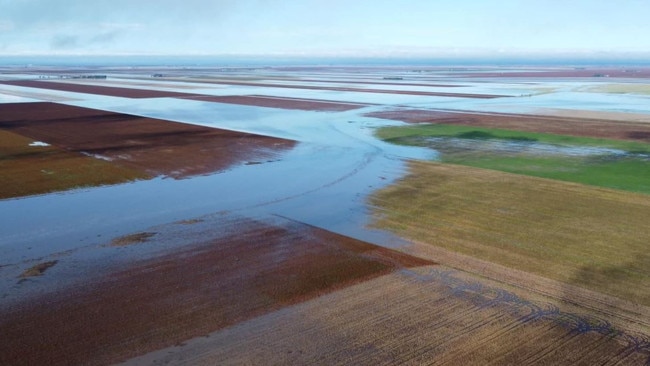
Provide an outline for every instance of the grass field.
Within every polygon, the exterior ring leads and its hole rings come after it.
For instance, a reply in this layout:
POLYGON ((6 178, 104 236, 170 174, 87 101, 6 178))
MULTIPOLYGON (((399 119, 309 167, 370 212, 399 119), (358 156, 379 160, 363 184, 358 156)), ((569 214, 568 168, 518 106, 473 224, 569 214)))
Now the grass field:
POLYGON ((47 193, 81 187, 115 184, 140 179, 150 178, 143 172, 118 166, 108 162, 79 154, 62 150, 53 146, 29 146, 33 139, 0 129, 0 170, 4 173, 0 175, 0 199, 47 193))
POLYGON ((580 137, 453 125, 441 125, 437 124, 397 127, 388 127, 377 130, 377 136, 387 141, 400 144, 431 147, 442 153, 439 159, 443 162, 566 181, 650 194, 650 144, 637 142, 580 137), (494 141, 514 144, 498 150, 494 146, 484 143, 494 141), (535 144, 536 148, 525 148, 526 144, 535 144), (617 149, 620 153, 613 153, 609 149, 617 149))
POLYGON ((409 162, 410 174, 394 185, 377 192, 370 200, 376 211, 374 226, 391 230, 401 236, 556 280, 594 290, 650 306, 650 256, 647 244, 650 237, 650 196, 470 167, 429 162, 409 162))

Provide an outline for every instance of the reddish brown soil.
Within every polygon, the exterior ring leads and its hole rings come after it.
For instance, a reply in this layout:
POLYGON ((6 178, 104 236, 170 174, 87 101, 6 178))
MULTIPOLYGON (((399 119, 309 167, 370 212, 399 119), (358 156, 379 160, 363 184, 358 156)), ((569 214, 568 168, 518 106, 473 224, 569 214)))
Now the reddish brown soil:
MULTIPOLYGON (((72 84, 56 82, 49 82, 29 80, 21 81, 6 81, 0 82, 2 84, 47 89, 74 92, 120 97, 137 98, 181 97, 199 97, 202 95, 174 92, 137 89, 89 85, 72 84)), ((431 96, 472 98, 487 99, 505 97, 502 95, 480 94, 434 92, 395 90, 367 89, 340 87, 326 87, 302 85, 273 84, 252 82, 215 80, 209 83, 214 84, 237 85, 266 87, 318 90, 343 91, 371 93, 431 96)))
POLYGON ((428 123, 451 124, 497 128, 525 131, 591 137, 650 142, 650 124, 641 122, 608 121, 595 119, 508 114, 488 113, 481 114, 477 113, 467 113, 427 110, 396 110, 392 111, 374 112, 365 115, 371 117, 397 120, 410 123, 428 123))
POLYGON ((136 98, 151 98, 174 97, 181 97, 189 94, 184 93, 153 90, 138 89, 92 85, 75 84, 58 82, 52 82, 29 80, 20 80, 18 81, 2 81, 1 84, 43 89, 90 94, 119 97, 136 98))
POLYGON ((253 95, 239 96, 197 96, 192 96, 182 97, 186 99, 233 104, 288 109, 322 111, 346 111, 361 108, 370 104, 363 104, 336 102, 321 100, 294 98, 274 97, 253 95))
POLYGON ((326 111, 345 111, 360 108, 369 104, 361 104, 297 98, 284 98, 253 95, 245 96, 213 96, 187 93, 115 87, 75 84, 55 82, 47 82, 28 80, 22 81, 12 81, 0 82, 2 84, 54 90, 83 93, 109 96, 133 98, 157 98, 168 97, 233 104, 276 108, 305 110, 326 111))
POLYGON ((0 128, 71 151, 100 156, 110 159, 113 163, 147 172, 152 175, 163 175, 179 178, 210 173, 222 170, 236 163, 249 160, 270 159, 278 153, 293 147, 296 142, 263 136, 116 113, 52 103, 16 103, 0 105, 0 128))
MULTIPOLYGON (((434 264, 421 259, 295 222, 285 222, 279 225, 244 219, 237 219, 230 222, 214 225, 213 230, 221 234, 218 239, 204 239, 199 244, 183 243, 179 250, 153 258, 137 261, 95 282, 80 286, 66 292, 45 295, 9 309, 0 307, 0 365, 28 364, 33 365, 109 364, 181 342, 251 318, 255 316, 403 268, 434 264)), ((150 239, 152 243, 139 245, 156 245, 157 236, 150 239)))
POLYGON ((473 77, 506 78, 510 77, 517 78, 561 78, 565 77, 578 78, 604 78, 608 77, 623 78, 650 78, 650 68, 628 68, 624 69, 606 68, 596 68, 592 69, 579 69, 557 70, 524 71, 490 72, 464 73, 454 74, 454 76, 461 77, 473 77))
POLYGON ((214 84, 237 85, 264 87, 299 89, 336 91, 369 93, 392 94, 428 96, 453 97, 466 98, 489 99, 507 97, 507 95, 481 94, 458 93, 436 92, 415 91, 403 90, 393 90, 371 89, 358 88, 340 87, 333 87, 302 85, 276 84, 252 82, 215 80, 207 83, 214 84))

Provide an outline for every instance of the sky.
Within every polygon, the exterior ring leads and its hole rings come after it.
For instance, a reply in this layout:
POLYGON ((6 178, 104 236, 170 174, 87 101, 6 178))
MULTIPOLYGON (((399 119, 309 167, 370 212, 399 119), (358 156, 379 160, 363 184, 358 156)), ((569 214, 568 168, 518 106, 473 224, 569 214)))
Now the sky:
POLYGON ((21 55, 209 55, 355 57, 427 57, 456 58, 480 56, 486 57, 537 56, 561 57, 650 58, 650 0, 349 0, 0 0, 0 56, 21 55))

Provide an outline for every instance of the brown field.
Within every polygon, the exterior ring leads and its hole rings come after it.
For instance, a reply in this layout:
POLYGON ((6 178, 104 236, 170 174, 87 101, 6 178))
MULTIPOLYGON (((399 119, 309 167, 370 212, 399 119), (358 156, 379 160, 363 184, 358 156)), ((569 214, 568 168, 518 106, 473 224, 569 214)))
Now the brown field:
MULTIPOLYGON (((109 162, 62 149, 54 146, 28 146, 35 140, 2 129, 2 124, 0 123, 0 177, 0 199, 10 198, 66 190, 74 188, 122 183, 138 179, 147 179, 152 177, 141 170, 130 167, 116 165, 109 162)), ((0 111, 5 109, 0 105, 0 111)))
POLYGON ((86 84, 25 80, 23 81, 14 81, 0 82, 2 84, 21 86, 35 88, 92 94, 118 97, 135 98, 160 98, 169 97, 192 100, 254 106, 275 108, 322 111, 345 111, 359 108, 369 105, 365 104, 296 98, 289 98, 253 95, 236 96, 215 96, 187 93, 140 89, 125 87, 114 87, 86 84))
POLYGON ((339 87, 329 87, 323 86, 278 84, 258 82, 250 82, 234 80, 210 79, 202 79, 198 80, 192 79, 181 79, 185 81, 201 82, 210 84, 231 85, 253 86, 264 87, 298 89, 317 90, 339 91, 344 92, 376 93, 385 94, 413 95, 428 96, 452 97, 465 98, 490 99, 496 98, 507 97, 507 95, 485 94, 461 93, 439 92, 412 91, 404 90, 394 90, 372 89, 361 88, 339 87))
POLYGON ((0 105, 0 129, 48 143, 66 151, 93 156, 124 168, 138 171, 145 175, 154 176, 162 175, 179 178, 211 173, 225 169, 231 165, 249 160, 271 159, 278 153, 294 147, 295 142, 263 136, 173 122, 52 103, 17 103, 0 105))
MULTIPOLYGON (((174 224, 171 231, 150 236, 145 243, 138 241, 137 246, 154 245, 162 241, 175 241, 179 249, 146 259, 141 259, 111 271, 100 279, 76 285, 70 290, 41 295, 10 307, 0 307, 0 334, 4 335, 0 347, 0 365, 31 364, 63 365, 76 364, 94 365, 112 363, 185 341, 283 307, 310 299, 353 284, 405 268, 434 264, 428 261, 295 222, 285 220, 273 223, 241 218, 223 218, 218 221, 174 224)), ((108 245, 101 250, 126 250, 130 247, 115 248, 108 245)), ((67 262, 62 258, 54 269, 65 267, 67 262)))
MULTIPOLYGON (((304 82, 315 82, 336 83, 347 84, 370 85, 387 85, 410 86, 435 87, 448 87, 452 88, 456 87, 460 87, 463 85, 451 84, 424 83, 414 83, 410 81, 398 82, 386 82, 388 81, 381 82, 365 81, 367 80, 360 81, 356 80, 352 81, 332 80, 314 79, 299 79, 299 81, 304 82)), ((292 80, 290 79, 283 79, 286 80, 292 80)))
MULTIPOLYGON (((73 92, 119 97, 138 98, 187 97, 197 95, 185 93, 153 90, 137 89, 68 83, 27 80, 22 80, 18 81, 1 81, 0 84, 28 87, 73 92)), ((252 86, 281 88, 356 92, 370 93, 393 94, 451 97, 487 99, 505 97, 504 95, 478 94, 458 93, 413 91, 395 90, 370 89, 341 87, 326 87, 303 85, 274 84, 239 81, 210 80, 206 83, 213 84, 252 86)), ((186 82, 195 80, 181 79, 186 82)))
POLYGON ((155 90, 138 89, 130 88, 80 84, 72 83, 54 82, 30 80, 19 80, 17 81, 1 81, 0 84, 42 89, 81 93, 118 97, 137 98, 150 98, 179 97, 186 96, 186 93, 175 92, 155 90))
POLYGON ((587 137, 606 138, 636 141, 650 142, 650 123, 645 122, 621 121, 614 121, 602 119, 569 117, 559 117, 493 113, 476 113, 407 109, 367 113, 366 116, 371 117, 397 120, 410 123, 434 123, 496 128, 533 132, 537 132, 587 137))
POLYGON ((370 104, 336 102, 321 100, 294 98, 275 97, 254 95, 236 96, 196 96, 183 97, 182 99, 188 99, 192 100, 214 102, 243 105, 288 109, 322 111, 346 111, 361 108, 370 104))
POLYGON ((613 296, 638 304, 650 306, 650 255, 647 250, 650 227, 647 223, 650 212, 650 197, 644 195, 461 166, 424 162, 409 162, 410 174, 395 185, 384 189, 375 194, 370 201, 376 208, 376 226, 389 229, 407 238, 500 265, 613 296))

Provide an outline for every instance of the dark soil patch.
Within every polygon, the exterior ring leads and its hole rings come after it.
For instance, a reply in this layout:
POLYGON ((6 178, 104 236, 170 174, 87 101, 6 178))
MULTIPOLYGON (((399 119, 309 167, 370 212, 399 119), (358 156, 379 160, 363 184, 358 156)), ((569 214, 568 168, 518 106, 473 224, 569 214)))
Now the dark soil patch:
POLYGON ((184 93, 164 91, 115 87, 92 85, 75 84, 59 82, 53 82, 29 80, 18 80, 16 81, 2 81, 1 84, 60 91, 119 97, 136 98, 150 98, 179 97, 184 96, 189 94, 184 93))
POLYGON ((111 246, 125 246, 142 243, 149 241, 148 239, 156 235, 156 233, 152 232, 141 232, 120 237, 115 239, 111 241, 111 246))
POLYGON ((44 272, 58 263, 58 260, 53 260, 55 261, 51 261, 43 262, 29 268, 22 273, 19 277, 21 278, 25 278, 39 276, 43 275, 44 272))
POLYGON ((118 165, 144 172, 152 176, 163 175, 175 178, 181 178, 212 173, 223 170, 236 163, 253 160, 272 159, 280 153, 293 147, 295 142, 287 140, 251 134, 104 111, 50 103, 17 103, 0 105, 0 128, 71 151, 101 158, 118 165))
POLYGON ((361 108, 370 104, 363 104, 336 102, 321 100, 295 98, 273 97, 250 95, 248 96, 188 96, 181 98, 202 101, 206 101, 233 104, 254 106, 274 108, 301 110, 326 111, 346 111, 361 108))

